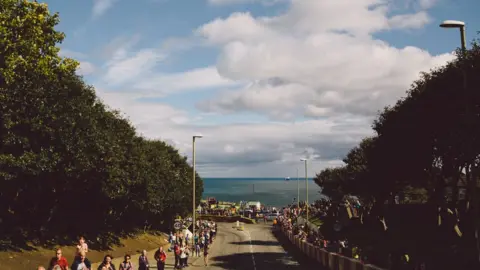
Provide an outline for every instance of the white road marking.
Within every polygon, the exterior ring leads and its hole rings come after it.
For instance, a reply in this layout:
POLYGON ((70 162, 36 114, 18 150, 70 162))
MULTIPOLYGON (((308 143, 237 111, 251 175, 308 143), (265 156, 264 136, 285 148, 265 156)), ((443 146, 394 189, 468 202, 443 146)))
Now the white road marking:
POLYGON ((247 231, 243 231, 248 238, 250 243, 250 249, 252 260, 253 266, 253 270, 256 270, 256 263, 255 261, 253 248, 251 236, 249 232, 247 231))

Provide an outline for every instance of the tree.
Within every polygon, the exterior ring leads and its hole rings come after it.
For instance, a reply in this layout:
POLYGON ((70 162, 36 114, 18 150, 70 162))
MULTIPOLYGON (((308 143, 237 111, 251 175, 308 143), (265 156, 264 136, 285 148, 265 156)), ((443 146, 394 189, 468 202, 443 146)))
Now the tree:
MULTIPOLYGON (((458 208, 461 227, 465 239, 474 239, 475 231, 478 231, 478 201, 473 200, 478 192, 477 184, 480 150, 478 137, 480 133, 480 92, 474 91, 480 84, 480 47, 473 41, 472 48, 465 53, 458 53, 458 58, 444 66, 422 74, 421 78, 413 83, 405 98, 400 99, 394 106, 385 108, 374 123, 373 128, 376 134, 372 148, 367 152, 360 146, 351 150, 344 161, 350 177, 356 180, 339 181, 340 188, 344 190, 352 186, 352 182, 358 181, 359 186, 369 187, 367 189, 357 189, 353 192, 363 196, 371 196, 382 204, 390 196, 407 189, 425 188, 429 193, 430 202, 442 207, 458 208), (470 203, 463 205, 459 203, 457 194, 458 186, 462 181, 469 183, 467 198, 470 203), (453 196, 445 197, 445 189, 448 185, 454 189, 453 196), (468 83, 464 88, 464 77, 468 83), (350 167, 349 164, 358 164, 350 167), (475 226, 470 225, 476 222, 475 226)), ((471 250, 473 242, 467 240, 468 244, 464 243, 466 250, 471 250)))
POLYGON ((373 156, 376 139, 375 137, 364 138, 359 145, 351 149, 343 160, 345 165, 337 168, 328 168, 317 174, 314 180, 318 185, 322 187, 322 193, 334 199, 340 199, 345 195, 352 194, 350 195, 364 196, 369 199, 370 195, 374 195, 378 192, 374 190, 380 187, 377 185, 372 185, 376 179, 372 177, 371 167, 374 160, 373 156))
MULTIPOLYGON (((134 126, 117 111, 110 109, 96 97, 94 88, 88 85, 75 73, 78 63, 72 59, 59 57, 57 44, 63 40, 64 34, 53 29, 59 21, 58 14, 49 14, 47 6, 36 2, 11 0, 0 0, 0 236, 15 240, 27 239, 45 240, 65 236, 76 237, 79 233, 108 246, 112 234, 128 233, 144 227, 146 221, 158 230, 168 225, 176 214, 184 216, 191 211, 191 197, 188 193, 191 188, 192 168, 176 149, 161 141, 145 139, 137 135, 134 126), (86 218, 85 222, 77 221, 86 218)), ((203 183, 197 175, 197 197, 199 202, 203 189, 203 183)))

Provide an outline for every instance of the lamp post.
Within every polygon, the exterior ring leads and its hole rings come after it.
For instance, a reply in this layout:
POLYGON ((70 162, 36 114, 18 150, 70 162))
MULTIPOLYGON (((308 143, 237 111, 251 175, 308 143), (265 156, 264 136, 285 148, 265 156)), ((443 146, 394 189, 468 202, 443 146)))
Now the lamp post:
POLYGON ((297 168, 296 167, 297 171, 297 206, 298 210, 300 208, 299 203, 299 193, 300 195, 299 186, 299 169, 297 168))
POLYGON ((461 46, 464 53, 466 49, 466 41, 465 28, 465 24, 463 21, 449 20, 445 20, 447 21, 443 21, 440 25, 440 27, 445 28, 460 28, 461 46))
MULTIPOLYGON (((480 249, 479 228, 478 211, 479 205, 477 191, 477 180, 478 172, 473 158, 472 164, 467 164, 466 171, 467 175, 470 166, 470 178, 469 188, 471 192, 471 202, 473 203, 468 202, 467 209, 470 208, 471 213, 474 217, 474 229, 475 233, 476 245, 478 256, 478 262, 480 262, 480 249)), ((440 24, 440 27, 445 28, 458 28, 460 31, 460 38, 462 53, 465 58, 467 54, 466 42, 465 23, 466 22, 454 20, 446 20, 440 24)), ((475 123, 473 118, 471 105, 470 100, 471 99, 470 94, 471 94, 467 87, 467 78, 466 69, 462 67, 463 71, 463 87, 467 97, 466 100, 466 107, 467 123, 471 124, 475 123)))
POLYGON ((305 165, 305 172, 306 190, 306 219, 308 225, 309 217, 309 209, 308 192, 308 185, 307 168, 307 159, 305 158, 303 158, 299 160, 302 161, 303 161, 305 165))
POLYGON ((196 138, 201 138, 204 136, 200 135, 194 135, 192 138, 192 162, 193 174, 192 178, 193 186, 193 192, 192 196, 193 200, 192 203, 193 207, 192 218, 192 229, 194 236, 196 231, 195 232, 196 221, 195 217, 196 217, 196 173, 195 165, 196 159, 196 152, 195 148, 196 138))

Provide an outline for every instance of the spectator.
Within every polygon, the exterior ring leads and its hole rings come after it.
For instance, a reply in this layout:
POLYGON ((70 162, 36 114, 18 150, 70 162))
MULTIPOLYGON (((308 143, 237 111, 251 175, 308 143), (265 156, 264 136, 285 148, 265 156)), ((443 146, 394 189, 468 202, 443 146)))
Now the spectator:
POLYGON ((184 267, 188 266, 188 249, 186 245, 184 243, 180 249, 181 250, 180 257, 180 268, 184 268, 184 267))
POLYGON ((139 258, 139 270, 145 270, 149 269, 149 263, 147 255, 147 251, 145 250, 143 250, 142 253, 139 258))
MULTIPOLYGON (((57 249, 56 252, 56 256, 52 258, 49 265, 49 269, 51 270, 55 268, 55 266, 59 266, 61 270, 68 270, 68 263, 65 257, 62 256, 62 251, 61 249, 57 249)), ((76 270, 75 268, 74 270, 76 270)))
MULTIPOLYGON (((102 269, 102 267, 106 267, 107 270, 116 270, 115 267, 112 262, 113 257, 110 255, 106 255, 104 258, 103 262, 100 265, 98 269, 102 269)), ((74 270, 76 269, 71 269, 74 270)))
POLYGON ((127 254, 127 255, 124 256, 124 261, 120 264, 119 269, 120 270, 133 270, 133 266, 131 262, 131 256, 127 254))
MULTIPOLYGON (((159 247, 159 248, 156 252, 155 251, 154 258, 157 262, 157 270, 164 270, 165 268, 165 264, 167 256, 163 249, 163 247, 159 247)), ((175 267, 176 269, 176 264, 175 267)))
POLYGON ((86 255, 85 251, 81 251, 79 255, 79 256, 76 257, 71 267, 72 270, 91 270, 91 265, 90 261, 86 258, 86 255))
POLYGON ((77 256, 79 256, 81 251, 84 251, 86 255, 87 254, 89 250, 88 249, 88 245, 85 240, 86 239, 82 236, 80 236, 79 239, 78 245, 76 246, 77 250, 77 256))

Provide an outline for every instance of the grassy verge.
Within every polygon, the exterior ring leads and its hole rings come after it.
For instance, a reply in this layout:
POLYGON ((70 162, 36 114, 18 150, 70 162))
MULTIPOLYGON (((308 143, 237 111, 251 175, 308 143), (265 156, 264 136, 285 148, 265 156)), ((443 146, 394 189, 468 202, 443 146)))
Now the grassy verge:
MULTIPOLYGON (((122 257, 126 254, 133 254, 140 253, 142 249, 152 250, 157 248, 166 244, 166 235, 158 233, 143 233, 131 237, 121 238, 118 245, 111 246, 108 250, 90 250, 87 256, 91 262, 100 262, 107 253, 115 257, 122 257)), ((0 251, 0 269, 5 270, 30 269, 35 269, 40 265, 46 266, 55 253, 53 248, 48 248, 30 245, 29 248, 16 251, 0 251)), ((74 256, 75 248, 74 246, 60 246, 64 255, 71 265, 74 256)))
POLYGON ((225 216, 207 215, 201 215, 197 218, 201 219, 214 220, 212 221, 219 222, 234 222, 238 221, 243 222, 247 224, 256 224, 255 220, 253 219, 248 218, 240 216, 225 216))

